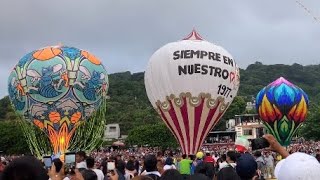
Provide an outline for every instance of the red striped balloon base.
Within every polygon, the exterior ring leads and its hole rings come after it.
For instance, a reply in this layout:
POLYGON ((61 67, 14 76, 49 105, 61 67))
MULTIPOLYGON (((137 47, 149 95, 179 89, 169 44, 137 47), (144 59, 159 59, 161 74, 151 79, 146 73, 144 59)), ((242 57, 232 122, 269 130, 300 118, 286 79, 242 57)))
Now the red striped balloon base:
POLYGON ((181 147, 184 154, 196 154, 210 130, 214 127, 225 112, 228 107, 231 103, 225 103, 225 99, 220 96, 215 99, 213 99, 209 93, 201 93, 197 96, 192 96, 192 94, 188 92, 189 93, 182 93, 177 97, 173 94, 166 97, 166 101, 162 102, 158 100, 156 103, 158 112, 162 119, 173 134, 179 143, 181 147))

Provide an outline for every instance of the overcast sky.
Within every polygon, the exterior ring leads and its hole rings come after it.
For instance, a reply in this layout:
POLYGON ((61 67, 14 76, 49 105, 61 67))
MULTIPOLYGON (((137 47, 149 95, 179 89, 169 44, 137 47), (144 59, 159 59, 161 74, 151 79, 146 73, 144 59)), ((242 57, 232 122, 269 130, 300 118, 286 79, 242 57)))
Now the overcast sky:
MULTIPOLYGON (((0 97, 7 95, 7 77, 15 63, 25 54, 38 48, 59 43, 87 50, 94 54, 102 60, 109 73, 125 71, 137 72, 144 71, 149 57, 159 48, 167 43, 181 39, 190 33, 194 27, 207 40, 222 46, 230 52, 241 68, 246 68, 248 64, 260 61, 266 64, 291 64, 295 62, 305 65, 310 64, 318 64, 320 60, 320 23, 315 21, 312 17, 293 0, 210 0, 204 1, 198 0, 69 0, 0 0, 0 97)), ((320 0, 301 0, 316 16, 320 17, 320 0)))

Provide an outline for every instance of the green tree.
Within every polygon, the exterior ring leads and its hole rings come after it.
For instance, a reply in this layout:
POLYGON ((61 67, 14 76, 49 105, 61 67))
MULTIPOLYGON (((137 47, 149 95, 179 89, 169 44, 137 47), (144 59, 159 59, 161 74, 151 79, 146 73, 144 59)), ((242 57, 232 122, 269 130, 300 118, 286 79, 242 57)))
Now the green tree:
POLYGON ((319 141, 320 139, 320 107, 316 105, 312 104, 311 104, 306 121, 302 124, 300 130, 297 132, 299 132, 299 136, 302 137, 306 138, 308 140, 314 140, 319 141))
POLYGON ((25 154, 30 152, 25 138, 22 130, 18 122, 16 121, 3 121, 1 122, 0 123, 0 150, 4 152, 6 154, 25 154))
POLYGON ((245 112, 246 107, 246 103, 243 97, 239 96, 236 96, 231 104, 223 116, 218 123, 214 128, 214 130, 225 130, 226 128, 226 126, 225 125, 227 120, 234 118, 235 115, 241 114, 245 112))
POLYGON ((158 124, 153 124, 149 125, 149 124, 138 126, 134 128, 129 132, 128 137, 126 140, 127 143, 131 145, 136 145, 140 146, 144 145, 148 145, 152 147, 160 147, 164 149, 169 147, 173 148, 178 146, 177 141, 169 130, 164 123, 156 123, 158 124))

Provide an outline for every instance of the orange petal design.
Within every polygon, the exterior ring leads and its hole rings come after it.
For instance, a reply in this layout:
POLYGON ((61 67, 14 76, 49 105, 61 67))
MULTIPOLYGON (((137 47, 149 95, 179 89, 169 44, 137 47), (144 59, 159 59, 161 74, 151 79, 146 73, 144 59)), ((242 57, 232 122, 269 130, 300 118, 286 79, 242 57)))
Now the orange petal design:
POLYGON ((288 115, 290 119, 294 119, 295 113, 294 115, 297 105, 294 105, 289 112, 288 115))
POLYGON ((295 117, 294 115, 295 120, 300 122, 304 121, 304 119, 306 115, 307 111, 306 104, 304 97, 302 96, 301 100, 298 105, 297 107, 295 117))
POLYGON ((33 57, 38 60, 42 60, 43 61, 48 60, 56 56, 62 52, 61 49, 52 47, 48 47, 37 51, 33 53, 33 57))
POLYGON ((77 127, 78 126, 74 126, 74 128, 69 132, 67 123, 65 121, 60 127, 59 132, 55 131, 52 126, 48 126, 48 132, 49 138, 54 150, 54 154, 57 154, 58 152, 65 153, 69 146, 69 143, 77 127))
POLYGON ((50 112, 49 115, 49 120, 54 123, 58 123, 61 119, 61 117, 59 113, 55 111, 54 112, 50 112))
POLYGON ((276 118, 278 118, 282 117, 282 114, 278 108, 273 104, 273 108, 274 108, 276 114, 276 118))
POLYGON ((262 117, 264 121, 269 122, 269 121, 273 122, 276 118, 276 115, 273 109, 273 106, 272 105, 267 98, 265 94, 262 101, 261 110, 261 117, 262 117))
POLYGON ((98 65, 102 64, 101 63, 99 59, 92 54, 86 51, 82 50, 81 53, 84 57, 88 59, 91 63, 98 65))
POLYGON ((44 127, 44 125, 40 120, 34 119, 33 122, 35 125, 41 129, 45 128, 44 127))
POLYGON ((75 124, 76 123, 79 121, 82 116, 81 112, 78 112, 74 113, 71 117, 71 123, 75 124))

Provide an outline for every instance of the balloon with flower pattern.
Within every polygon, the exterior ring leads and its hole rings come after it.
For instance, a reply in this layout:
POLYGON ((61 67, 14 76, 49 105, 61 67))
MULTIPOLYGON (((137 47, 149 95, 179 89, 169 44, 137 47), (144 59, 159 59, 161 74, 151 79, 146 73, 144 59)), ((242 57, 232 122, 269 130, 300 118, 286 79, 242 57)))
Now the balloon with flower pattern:
POLYGON ((306 118, 308 110, 308 106, 309 100, 307 94, 300 88, 296 86, 282 77, 279 78, 267 86, 262 89, 258 94, 256 98, 256 109, 260 117, 263 121, 265 126, 268 130, 278 141, 281 145, 286 146, 290 144, 292 137, 295 133, 301 124, 306 118))
POLYGON ((108 79, 106 70, 99 60, 93 55, 86 51, 72 47, 62 46, 52 46, 33 51, 24 56, 17 64, 12 71, 9 77, 8 84, 9 97, 16 111, 28 121, 31 122, 47 134, 52 145, 54 154, 63 153, 68 149, 70 141, 78 125, 83 121, 89 118, 92 114, 100 105, 106 95, 108 86, 108 79))

